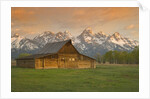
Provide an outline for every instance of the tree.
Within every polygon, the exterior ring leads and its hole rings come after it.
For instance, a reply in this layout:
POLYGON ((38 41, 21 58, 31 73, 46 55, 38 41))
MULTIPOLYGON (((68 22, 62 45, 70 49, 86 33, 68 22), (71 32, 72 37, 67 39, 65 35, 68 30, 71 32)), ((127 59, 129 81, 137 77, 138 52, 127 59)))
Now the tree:
POLYGON ((133 58, 133 62, 136 64, 139 64, 139 46, 136 46, 132 52, 130 53, 132 54, 134 59, 133 58))
POLYGON ((102 56, 101 57, 101 62, 105 63, 106 61, 110 63, 111 65, 112 63, 119 64, 139 64, 139 46, 138 46, 136 47, 135 47, 133 51, 129 52, 125 51, 115 51, 117 50, 113 51, 109 51, 107 52, 102 56))
POLYGON ((104 56, 105 61, 108 61, 111 65, 114 61, 113 51, 108 51, 110 52, 106 52, 104 56))
POLYGON ((100 53, 97 53, 96 55, 96 59, 98 63, 101 63, 101 57, 100 53))
POLYGON ((26 53, 22 53, 17 57, 20 58, 31 55, 32 54, 26 53))

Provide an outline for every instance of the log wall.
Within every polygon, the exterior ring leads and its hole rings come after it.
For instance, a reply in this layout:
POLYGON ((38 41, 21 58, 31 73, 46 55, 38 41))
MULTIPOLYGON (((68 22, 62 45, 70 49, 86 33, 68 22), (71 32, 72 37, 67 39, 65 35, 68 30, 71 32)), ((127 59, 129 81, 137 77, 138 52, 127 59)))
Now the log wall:
POLYGON ((91 68, 91 62, 90 61, 86 61, 82 60, 84 61, 78 61, 78 68, 91 68))
POLYGON ((44 65, 43 63, 43 59, 41 58, 37 59, 35 59, 35 68, 38 69, 43 69, 44 65))
POLYGON ((78 68, 77 61, 78 63, 78 55, 76 54, 59 54, 58 57, 59 55, 58 62, 58 67, 61 68, 78 68))
POLYGON ((45 69, 52 68, 58 68, 58 59, 57 58, 45 57, 44 60, 44 67, 45 69))
POLYGON ((27 60, 16 60, 16 65, 19 67, 34 68, 35 68, 35 61, 32 59, 27 59, 29 60, 25 59, 27 60))

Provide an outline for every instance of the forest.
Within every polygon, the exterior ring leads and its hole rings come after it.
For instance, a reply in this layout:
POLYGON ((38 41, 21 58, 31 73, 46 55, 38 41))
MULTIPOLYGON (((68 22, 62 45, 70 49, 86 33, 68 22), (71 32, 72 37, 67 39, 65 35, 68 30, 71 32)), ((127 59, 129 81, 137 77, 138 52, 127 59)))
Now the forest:
POLYGON ((107 62, 109 62, 111 64, 139 64, 139 46, 136 46, 131 52, 123 51, 115 51, 117 50, 113 51, 109 51, 107 52, 103 55, 100 55, 98 52, 97 55, 95 57, 98 63, 105 64, 107 62))

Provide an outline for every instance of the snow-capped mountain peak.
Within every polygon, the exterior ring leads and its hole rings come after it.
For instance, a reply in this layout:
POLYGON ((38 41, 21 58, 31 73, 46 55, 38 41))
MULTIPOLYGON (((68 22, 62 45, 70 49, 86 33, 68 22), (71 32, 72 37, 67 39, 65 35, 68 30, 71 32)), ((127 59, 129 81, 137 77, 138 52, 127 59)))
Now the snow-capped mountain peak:
POLYGON ((107 40, 110 44, 110 42, 114 44, 118 44, 116 45, 120 46, 126 50, 131 50, 136 46, 138 46, 138 41, 132 40, 128 38, 126 38, 120 35, 120 33, 116 32, 114 34, 109 37, 108 38, 107 40))
POLYGON ((89 27, 85 29, 77 38, 79 42, 83 42, 92 43, 92 42, 94 35, 94 34, 91 28, 89 27))
POLYGON ((67 37, 72 38, 73 37, 69 31, 67 30, 64 31, 65 36, 69 36, 67 37))
POLYGON ((54 40, 54 36, 56 35, 52 32, 50 31, 46 31, 36 36, 33 40, 33 41, 38 42, 41 47, 48 43, 49 42, 53 42, 54 40))
POLYGON ((19 42, 24 39, 26 39, 26 37, 23 37, 21 36, 17 33, 15 33, 15 34, 11 36, 11 43, 15 44, 13 43, 15 43, 16 46, 14 47, 18 47, 19 46, 19 42))
POLYGON ((16 38, 20 36, 18 33, 15 33, 15 34, 10 37, 12 38, 16 38))
POLYGON ((113 37, 117 39, 123 38, 122 37, 119 32, 115 32, 112 36, 113 37))
POLYGON ((55 41, 62 41, 70 39, 72 39, 72 37, 73 37, 69 31, 67 31, 63 32, 65 33, 61 32, 56 33, 55 37, 55 41))
POLYGON ((88 27, 84 30, 88 31, 92 31, 92 28, 90 27, 88 27))
POLYGON ((21 52, 24 51, 31 51, 39 49, 38 43, 25 37, 22 37, 18 34, 14 34, 11 38, 11 49, 13 49, 13 51, 17 51, 17 54, 20 50, 21 52))
POLYGON ((82 34, 93 35, 94 35, 94 34, 91 27, 89 27, 85 29, 82 33, 82 34))
POLYGON ((39 37, 44 36, 54 35, 54 33, 50 31, 46 31, 44 32, 39 35, 39 37))
POLYGON ((117 42, 124 39, 123 38, 118 32, 116 32, 108 38, 112 41, 116 41, 117 42))
POLYGON ((96 36, 103 37, 107 37, 109 36, 102 31, 101 31, 97 33, 96 36))

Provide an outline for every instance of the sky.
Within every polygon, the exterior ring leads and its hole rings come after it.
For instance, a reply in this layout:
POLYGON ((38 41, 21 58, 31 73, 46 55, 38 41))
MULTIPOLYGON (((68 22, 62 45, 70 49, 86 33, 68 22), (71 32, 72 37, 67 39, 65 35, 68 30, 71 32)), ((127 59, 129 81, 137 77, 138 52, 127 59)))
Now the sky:
POLYGON ((22 36, 24 36, 28 38, 33 38, 39 34, 44 32, 45 31, 50 31, 56 33, 61 32, 65 32, 63 31, 68 30, 73 36, 77 36, 82 33, 83 30, 88 27, 91 27, 94 33, 97 33, 101 31, 109 35, 111 35, 115 32, 119 32, 121 35, 132 39, 139 40, 139 8, 137 7, 12 7, 11 10, 11 33, 12 35, 16 33, 17 33, 22 36))

